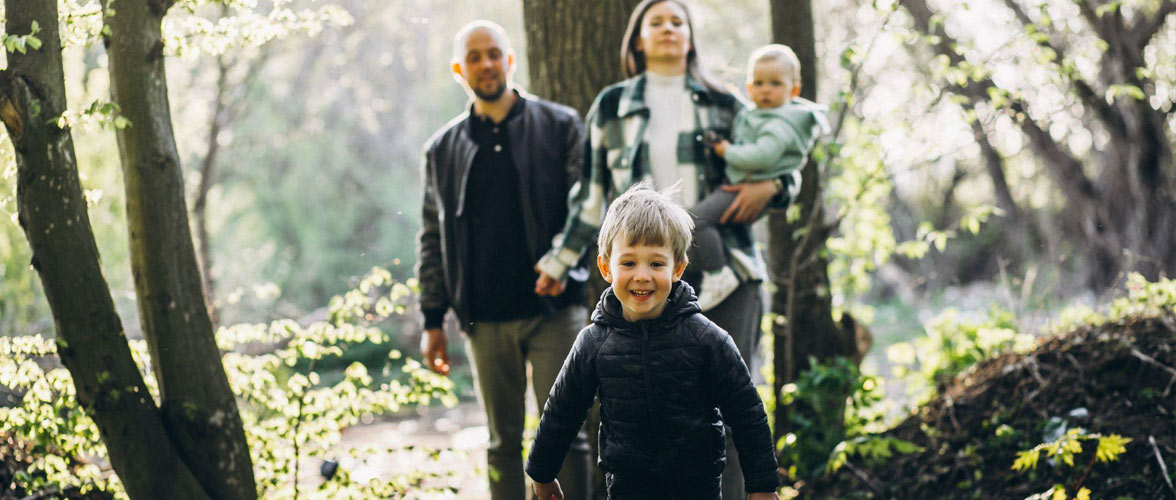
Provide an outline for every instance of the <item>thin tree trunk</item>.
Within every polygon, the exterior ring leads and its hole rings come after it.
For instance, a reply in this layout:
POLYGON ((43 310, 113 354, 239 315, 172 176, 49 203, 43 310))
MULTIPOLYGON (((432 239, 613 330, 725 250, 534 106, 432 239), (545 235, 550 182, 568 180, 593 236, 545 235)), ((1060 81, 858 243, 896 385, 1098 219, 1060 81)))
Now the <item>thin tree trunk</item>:
POLYGON ((215 304, 215 280, 212 274, 211 246, 207 226, 207 199, 214 181, 215 168, 219 146, 218 137, 224 123, 226 111, 227 77, 230 68, 222 54, 217 59, 217 90, 210 123, 205 155, 202 160, 198 188, 192 211, 196 219, 196 228, 199 251, 199 261, 205 298, 208 308, 210 320, 214 326, 218 323, 218 316, 215 304))
POLYGON ((78 401, 98 427, 112 464, 131 499, 208 499, 169 438, 163 420, 135 364, 102 272, 75 161, 75 153, 70 130, 58 128, 54 119, 65 111, 65 90, 56 0, 6 0, 7 20, 5 30, 11 34, 30 33, 33 20, 40 25, 41 49, 8 54, 8 68, 0 72, 0 112, 16 153, 19 220, 33 252, 32 266, 37 270, 53 314, 59 356, 73 378, 78 401))
MULTIPOLYGON (((854 336, 857 326, 847 312, 845 324, 853 326, 848 330, 833 320, 830 285, 827 271, 828 259, 824 255, 825 244, 837 224, 825 223, 822 205, 822 178, 818 165, 810 159, 802 170, 801 192, 793 202, 800 209, 800 217, 790 223, 783 212, 769 214, 768 265, 776 290, 772 297, 771 310, 785 319, 773 325, 774 347, 774 394, 778 396, 783 386, 794 381, 799 373, 809 368, 809 356, 823 361, 837 356, 854 357, 858 354, 854 336)), ((802 96, 814 100, 817 93, 815 44, 811 0, 771 0, 773 41, 787 45, 796 53, 801 62, 802 96)), ((791 430, 789 412, 794 410, 778 403, 773 416, 776 441, 791 430)))
POLYGON ((203 292, 187 216, 182 175, 171 124, 161 34, 162 19, 172 2, 168 0, 105 0, 103 5, 113 98, 132 125, 117 131, 126 188, 127 210, 132 267, 142 326, 150 349, 160 389, 165 424, 182 456, 209 495, 219 499, 256 499, 256 491, 249 452, 235 399, 223 370, 203 292))

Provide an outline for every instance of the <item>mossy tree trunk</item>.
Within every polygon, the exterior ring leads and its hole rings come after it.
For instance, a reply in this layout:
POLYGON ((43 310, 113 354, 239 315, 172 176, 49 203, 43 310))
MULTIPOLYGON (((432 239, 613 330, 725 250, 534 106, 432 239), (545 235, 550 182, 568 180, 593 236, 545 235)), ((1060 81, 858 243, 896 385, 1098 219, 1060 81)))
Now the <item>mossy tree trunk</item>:
POLYGON ((53 314, 59 356, 73 378, 78 401, 95 422, 106 445, 111 464, 119 474, 129 496, 136 499, 208 499, 171 440, 165 424, 133 360, 107 284, 103 276, 78 173, 71 133, 57 126, 55 119, 67 109, 56 0, 6 0, 7 34, 29 34, 35 21, 40 27, 41 48, 8 54, 8 68, 0 72, 0 113, 14 147, 18 169, 17 190, 19 220, 33 253, 32 265, 38 273, 53 314))
POLYGON ((181 170, 171 122, 161 33, 162 19, 173 3, 168 0, 104 0, 103 7, 113 100, 132 125, 118 130, 117 136, 125 182, 132 268, 143 330, 148 343, 160 389, 164 421, 171 437, 186 463, 211 497, 222 499, 254 499, 256 492, 250 457, 236 403, 220 360, 190 232, 181 170))

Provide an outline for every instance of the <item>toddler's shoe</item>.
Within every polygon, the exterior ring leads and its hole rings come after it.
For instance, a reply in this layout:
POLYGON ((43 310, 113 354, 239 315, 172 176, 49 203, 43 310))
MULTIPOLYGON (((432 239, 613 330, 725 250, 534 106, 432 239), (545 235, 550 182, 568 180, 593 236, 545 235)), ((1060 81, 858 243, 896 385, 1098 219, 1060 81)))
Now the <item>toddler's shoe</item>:
POLYGON ((703 312, 710 310, 720 304, 738 288, 739 280, 730 266, 725 266, 718 270, 704 272, 700 285, 701 290, 698 295, 698 303, 703 312))

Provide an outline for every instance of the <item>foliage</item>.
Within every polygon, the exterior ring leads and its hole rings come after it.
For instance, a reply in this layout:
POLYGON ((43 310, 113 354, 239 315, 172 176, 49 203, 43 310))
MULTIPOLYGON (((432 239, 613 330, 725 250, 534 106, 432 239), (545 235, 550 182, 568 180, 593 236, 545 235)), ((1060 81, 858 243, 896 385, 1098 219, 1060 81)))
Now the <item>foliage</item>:
POLYGON ((37 335, 18 337, 0 337, 0 385, 21 395, 19 407, 0 407, 0 435, 9 435, 17 438, 0 446, 0 454, 12 454, 17 461, 30 461, 28 468, 13 475, 13 485, 30 492, 55 488, 62 491, 74 486, 84 492, 93 489, 107 491, 121 489, 117 476, 106 474, 97 463, 106 453, 96 427, 78 404, 72 379, 65 368, 43 366, 47 356, 55 356, 56 348, 53 341, 37 335))
MULTIPOLYGON (((862 83, 861 71, 878 57, 875 53, 897 7, 896 2, 872 7, 873 14, 881 16, 879 30, 867 32, 862 39, 847 42, 837 58, 839 81, 836 97, 831 107, 835 122, 835 134, 827 144, 819 144, 813 152, 813 159, 823 165, 822 175, 828 178, 827 187, 822 195, 834 214, 838 230, 827 242, 830 284, 837 308, 853 307, 855 318, 867 324, 872 321, 873 310, 865 305, 852 303, 850 299, 869 291, 872 281, 870 275, 897 255, 911 259, 921 259, 933 248, 942 254, 949 240, 961 236, 961 230, 974 235, 997 209, 988 204, 979 204, 963 214, 954 222, 938 229, 929 221, 921 221, 916 235, 903 237, 892 215, 891 200, 894 196, 895 182, 887 146, 887 122, 865 113, 860 102, 876 90, 862 83)), ((798 212, 789 214, 790 219, 797 216, 798 212)), ((803 236, 803 228, 796 236, 803 236)))
POLYGON ((815 357, 809 360, 811 368, 800 375, 795 383, 784 385, 780 401, 793 407, 789 415, 793 428, 776 446, 781 449, 782 466, 788 468, 790 476, 802 479, 836 471, 854 456, 860 456, 871 462, 889 458, 895 453, 912 453, 920 448, 899 438, 877 435, 882 429, 883 412, 876 406, 882 399, 878 378, 861 373, 851 360, 837 356, 826 363, 820 363, 815 357))
MULTIPOLYGON (((368 417, 437 402, 449 405, 456 403, 451 382, 393 350, 383 369, 385 374, 401 373, 390 382, 377 385, 363 364, 353 363, 339 382, 325 385, 314 368, 316 362, 342 356, 348 348, 362 342, 387 343, 387 335, 370 324, 404 312, 404 302, 411 299, 404 284, 394 283, 386 270, 374 269, 353 292, 332 300, 331 321, 302 326, 289 319, 267 324, 241 324, 219 330, 218 345, 226 353, 222 360, 234 391, 238 396, 255 469, 259 492, 265 499, 299 496, 298 476, 300 463, 344 454, 338 447, 342 431, 368 417), (293 369, 300 364, 310 367, 304 372, 293 369)), ((117 477, 99 466, 106 454, 96 427, 76 402, 72 379, 64 368, 43 368, 39 363, 50 363, 55 351, 54 343, 39 336, 0 338, 0 384, 21 395, 18 406, 0 409, 0 434, 10 434, 30 448, 21 452, 33 460, 29 468, 17 476, 16 485, 30 491, 75 486, 122 493, 117 477)), ((415 470, 359 484, 343 469, 306 496, 314 498, 363 497, 370 498, 396 496, 410 490, 450 489, 438 475, 415 470)), ((150 389, 155 392, 144 341, 130 342, 150 389)), ((400 453, 405 449, 350 450, 357 457, 377 452, 400 453)))
POLYGON ((1014 315, 1010 312, 994 306, 985 317, 977 319, 966 318, 959 310, 947 309, 925 324, 926 335, 909 342, 896 343, 887 348, 887 357, 896 365, 896 375, 907 378, 908 392, 916 402, 926 401, 935 395, 936 388, 979 361, 1005 351, 1026 352, 1034 346, 1033 336, 1016 332, 1014 315))
POLYGON ((1053 329, 1057 331, 1064 331, 1083 325, 1099 325, 1124 319, 1130 317, 1155 317, 1176 310, 1176 279, 1162 278, 1153 282, 1138 273, 1130 273, 1126 281, 1126 294, 1115 298, 1110 304, 1105 313, 1101 313, 1088 306, 1078 305, 1068 307, 1059 313, 1059 318, 1053 329))
POLYGON ((31 24, 31 32, 26 35, 19 35, 4 33, 0 33, 0 44, 2 44, 7 52, 18 52, 22 54, 26 53, 29 49, 38 51, 41 46, 41 40, 35 36, 40 30, 39 24, 34 20, 31 24))
MULTIPOLYGON (((1021 471, 1032 470, 1036 468, 1043 453, 1049 458, 1052 464, 1062 463, 1073 468, 1075 456, 1083 453, 1082 441, 1097 441, 1096 449, 1086 467, 1081 479, 1069 489, 1076 492, 1075 500, 1089 500, 1091 491, 1081 485, 1096 461, 1104 463, 1117 460, 1126 450, 1126 445, 1133 440, 1116 434, 1103 435, 1096 433, 1087 433, 1083 428, 1069 429, 1064 435, 1053 441, 1040 444, 1031 449, 1019 452, 1012 466, 1012 470, 1021 471)), ((1068 500, 1067 487, 1057 484, 1045 492, 1029 497, 1025 500, 1068 500)))

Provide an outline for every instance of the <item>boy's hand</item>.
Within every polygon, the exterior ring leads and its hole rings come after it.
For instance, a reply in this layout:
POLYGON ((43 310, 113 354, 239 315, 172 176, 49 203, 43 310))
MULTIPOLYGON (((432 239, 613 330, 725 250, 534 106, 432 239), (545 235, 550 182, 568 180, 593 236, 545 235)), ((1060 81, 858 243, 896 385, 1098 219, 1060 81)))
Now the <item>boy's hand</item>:
POLYGON ((721 140, 714 143, 713 146, 715 153, 721 157, 725 157, 725 152, 727 148, 730 144, 727 140, 721 140))
POLYGON ((441 328, 427 329, 423 338, 421 347, 422 355, 427 366, 431 370, 442 375, 448 375, 450 370, 447 352, 447 341, 441 328))
POLYGON ((549 483, 534 482, 533 490, 536 496, 541 500, 563 500, 564 496, 560 487, 558 480, 556 479, 549 483))
POLYGON ((780 497, 774 492, 758 492, 754 493, 750 493, 747 500, 780 500, 780 497))

